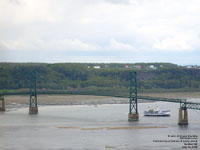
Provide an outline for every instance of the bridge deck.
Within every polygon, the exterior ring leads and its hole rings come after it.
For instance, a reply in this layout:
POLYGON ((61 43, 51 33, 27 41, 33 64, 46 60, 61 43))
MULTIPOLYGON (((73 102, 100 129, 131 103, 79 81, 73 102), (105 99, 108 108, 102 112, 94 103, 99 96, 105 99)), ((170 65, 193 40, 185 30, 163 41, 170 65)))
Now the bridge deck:
POLYGON ((187 105, 186 106, 187 109, 191 109, 200 110, 200 103, 194 102, 187 102, 183 105, 187 105))
POLYGON ((157 97, 143 96, 138 96, 138 99, 146 100, 155 101, 159 101, 170 102, 179 103, 186 102, 186 99, 182 99, 168 98, 157 97))
MULTIPOLYGON (((191 109, 193 109, 200 110, 200 103, 194 102, 187 102, 187 99, 183 99, 169 98, 157 97, 143 96, 139 96, 141 95, 137 96, 138 99, 154 101, 158 101, 169 102, 178 103, 186 105, 186 108, 191 109)), ((69 91, 38 91, 37 94, 68 94, 84 95, 88 95, 105 96, 119 97, 124 98, 129 98, 129 95, 127 94, 115 95, 112 93, 102 93, 86 92, 69 91)), ((7 92, 1 94, 3 95, 28 95, 30 94, 29 91, 24 91, 22 92, 7 92)), ((1 101, 1 97, 0 99, 1 101)))
POLYGON ((187 102, 187 101, 186 99, 182 99, 168 98, 155 97, 143 96, 138 96, 138 99, 146 100, 157 101, 171 102, 178 103, 182 104, 182 107, 186 107, 188 109, 193 109, 200 110, 200 103, 194 102, 187 102))

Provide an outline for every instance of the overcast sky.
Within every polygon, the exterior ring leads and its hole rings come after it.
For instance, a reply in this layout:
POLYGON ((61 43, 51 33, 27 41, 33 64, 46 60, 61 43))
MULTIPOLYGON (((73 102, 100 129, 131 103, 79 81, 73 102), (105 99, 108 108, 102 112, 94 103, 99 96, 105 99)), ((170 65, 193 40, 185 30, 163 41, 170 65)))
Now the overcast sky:
POLYGON ((46 62, 50 63, 61 62, 103 62, 107 63, 114 62, 124 63, 147 62, 169 62, 181 65, 194 64, 200 65, 200 0, 0 0, 0 62, 46 62))

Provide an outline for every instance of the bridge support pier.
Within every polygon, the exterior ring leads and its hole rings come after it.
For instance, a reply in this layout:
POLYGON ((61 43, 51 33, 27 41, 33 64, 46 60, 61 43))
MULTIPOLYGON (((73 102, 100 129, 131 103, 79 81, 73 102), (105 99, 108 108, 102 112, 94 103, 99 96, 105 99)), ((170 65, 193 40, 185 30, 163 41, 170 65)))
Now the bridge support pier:
POLYGON ((178 123, 180 125, 187 125, 188 123, 188 117, 187 108, 181 108, 183 107, 179 108, 179 112, 178 123))
POLYGON ((130 93, 129 108, 128 121, 138 121, 139 119, 138 107, 137 94, 137 73, 135 72, 130 72, 130 93))
POLYGON ((129 113, 128 116, 128 121, 132 122, 133 121, 138 121, 139 119, 139 114, 137 113, 129 113))
POLYGON ((36 74, 35 72, 31 72, 30 75, 30 97, 29 110, 29 114, 37 114, 38 112, 37 97, 37 81, 36 74))
POLYGON ((37 94, 34 93, 30 95, 30 101, 29 110, 29 114, 37 114, 38 112, 37 99, 37 94))
POLYGON ((37 114, 38 112, 38 107, 29 107, 29 114, 37 114))
POLYGON ((0 111, 5 111, 5 101, 3 95, 0 95, 0 100, 1 102, 0 107, 0 111))

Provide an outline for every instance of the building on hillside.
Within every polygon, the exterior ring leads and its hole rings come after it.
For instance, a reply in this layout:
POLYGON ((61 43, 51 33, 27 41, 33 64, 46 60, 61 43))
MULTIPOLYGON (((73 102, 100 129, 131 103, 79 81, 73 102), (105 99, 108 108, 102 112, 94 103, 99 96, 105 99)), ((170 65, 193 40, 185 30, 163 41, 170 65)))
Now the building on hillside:
POLYGON ((158 68, 153 65, 150 65, 149 68, 155 70, 158 68))
POLYGON ((98 66, 95 66, 92 68, 96 69, 100 69, 102 67, 98 66))
POLYGON ((136 69, 141 69, 143 67, 140 65, 136 65, 132 67, 136 69))
POLYGON ((125 68, 129 68, 129 66, 127 65, 125 65, 125 68))
POLYGON ((196 65, 188 65, 186 66, 185 67, 185 68, 190 69, 200 69, 200 67, 196 65))

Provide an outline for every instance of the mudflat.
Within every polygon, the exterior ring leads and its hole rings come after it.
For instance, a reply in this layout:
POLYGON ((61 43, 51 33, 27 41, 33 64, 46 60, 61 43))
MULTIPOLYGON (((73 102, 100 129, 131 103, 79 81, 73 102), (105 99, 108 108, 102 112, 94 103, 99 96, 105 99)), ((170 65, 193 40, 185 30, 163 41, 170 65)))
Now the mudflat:
MULTIPOLYGON (((129 98, 110 97, 106 96, 101 96, 83 95, 38 95, 37 97, 38 101, 38 105, 90 105, 109 104, 125 104, 129 103, 129 98)), ((151 93, 141 94, 139 95, 148 96, 157 97, 176 98, 183 98, 190 99, 195 98, 200 99, 200 92, 178 92, 174 93, 151 93)), ((5 98, 6 108, 18 107, 22 107, 28 105, 29 105, 29 95, 12 95, 8 96, 8 95, 3 98, 5 98)), ((139 104, 141 102, 148 102, 150 101, 143 100, 139 100, 139 104)))
MULTIPOLYGON (((90 105, 105 104, 115 104, 120 103, 118 104, 124 103, 128 103, 130 99, 126 98, 121 98, 102 96, 83 95, 38 95, 37 97, 39 106, 40 105, 82 105, 86 104, 84 105, 92 104, 90 105)), ((10 96, 4 96, 6 104, 10 104, 14 103, 19 104, 29 104, 29 95, 14 95, 10 96)))

